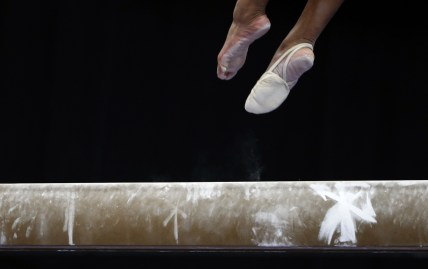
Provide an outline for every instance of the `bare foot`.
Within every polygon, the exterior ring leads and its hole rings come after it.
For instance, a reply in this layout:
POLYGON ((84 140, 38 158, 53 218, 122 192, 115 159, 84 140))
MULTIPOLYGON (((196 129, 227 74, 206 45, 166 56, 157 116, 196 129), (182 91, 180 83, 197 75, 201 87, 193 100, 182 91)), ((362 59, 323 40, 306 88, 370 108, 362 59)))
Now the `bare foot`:
POLYGON ((223 80, 229 80, 234 77, 241 67, 244 65, 249 47, 255 40, 267 33, 270 28, 270 22, 266 15, 261 15, 248 24, 237 23, 233 22, 230 28, 225 42, 218 56, 217 77, 223 80))

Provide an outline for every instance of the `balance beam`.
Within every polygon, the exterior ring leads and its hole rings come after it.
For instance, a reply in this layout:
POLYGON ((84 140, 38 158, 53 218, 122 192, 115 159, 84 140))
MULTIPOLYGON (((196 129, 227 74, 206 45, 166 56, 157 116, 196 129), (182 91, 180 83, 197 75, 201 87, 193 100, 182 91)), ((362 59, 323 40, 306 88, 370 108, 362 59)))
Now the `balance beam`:
POLYGON ((428 246, 428 181, 282 181, 278 182, 228 182, 132 183, 106 183, 0 184, 0 249, 41 247, 90 248, 165 248, 188 249, 209 248, 218 249, 243 248, 260 250, 309 248, 322 249, 399 249, 426 250, 428 246))

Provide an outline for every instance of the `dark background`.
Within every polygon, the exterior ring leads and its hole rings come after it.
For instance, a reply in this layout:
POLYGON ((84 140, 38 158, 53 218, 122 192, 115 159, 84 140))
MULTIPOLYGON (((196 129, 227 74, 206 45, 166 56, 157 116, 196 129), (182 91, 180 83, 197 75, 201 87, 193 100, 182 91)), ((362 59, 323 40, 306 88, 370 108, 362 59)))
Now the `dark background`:
POLYGON ((265 181, 281 180, 411 180, 428 178, 427 152, 428 119, 426 15, 421 1, 347 1, 320 36, 314 49, 316 58, 314 67, 302 77, 282 106, 274 112, 262 115, 249 114, 244 109, 244 102, 252 87, 265 70, 279 44, 294 24, 306 1, 270 1, 267 12, 272 22, 271 31, 251 46, 246 64, 232 81, 222 81, 216 78, 216 60, 231 22, 235 1, 226 0, 204 1, 62 1, 23 1, 1 0, 0 5, 0 66, 2 70, 0 82, 0 178, 2 183, 51 182, 265 181))
POLYGON ((4 1, 0 2, 1 30, 0 64, 2 70, 0 107, 1 111, 0 174, 1 182, 205 181, 336 180, 380 180, 427 179, 428 96, 426 82, 427 47, 425 17, 417 3, 364 1, 349 1, 344 4, 319 38, 315 47, 316 61, 314 67, 304 75, 283 105, 272 113, 257 116, 244 111, 244 102, 252 87, 265 70, 275 51, 300 14, 306 1, 270 1, 267 12, 273 24, 271 31, 250 48, 247 63, 233 80, 223 81, 216 78, 216 57, 223 44, 230 22, 235 1, 174 1, 170 2, 126 0, 122 1, 4 1))

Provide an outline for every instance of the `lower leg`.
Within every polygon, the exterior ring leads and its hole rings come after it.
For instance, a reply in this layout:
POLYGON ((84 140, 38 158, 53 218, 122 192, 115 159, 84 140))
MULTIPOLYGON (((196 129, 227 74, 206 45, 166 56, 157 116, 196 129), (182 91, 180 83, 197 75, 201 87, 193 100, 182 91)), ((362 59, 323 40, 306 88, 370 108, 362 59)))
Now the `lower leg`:
POLYGON ((279 58, 281 54, 294 45, 301 43, 308 43, 314 45, 316 41, 325 28, 342 4, 343 4, 344 0, 308 0, 308 1, 300 17, 294 26, 285 38, 277 50, 270 64, 272 64, 279 58))
POLYGON ((251 43, 265 34, 270 29, 270 22, 265 13, 265 10, 269 0, 237 0, 233 14, 233 21, 228 32, 225 43, 218 56, 218 61, 217 74, 219 78, 227 80, 233 78, 245 62, 248 49, 251 43))
MULTIPOLYGON (((314 46, 316 41, 320 35, 344 1, 345 0, 308 0, 308 1, 301 15, 296 23, 277 50, 269 66, 271 66, 285 51, 294 46, 301 43, 308 43, 314 46)), ((289 83, 290 89, 296 84, 301 75, 310 69, 313 65, 314 55, 312 49, 306 48, 302 48, 292 56, 289 64, 284 68, 284 64, 280 64, 273 70, 284 79, 287 77, 287 82, 289 83)))
POLYGON ((313 51, 313 47, 317 39, 342 4, 344 0, 308 0, 308 1, 301 15, 295 25, 280 45, 270 63, 268 69, 270 75, 264 76, 260 79, 252 90, 246 101, 245 108, 248 112, 259 114, 269 112, 277 108, 286 98, 289 92, 301 76, 313 66, 314 56, 313 51), (281 56, 295 46, 304 43, 308 45, 294 51, 282 60, 281 56))

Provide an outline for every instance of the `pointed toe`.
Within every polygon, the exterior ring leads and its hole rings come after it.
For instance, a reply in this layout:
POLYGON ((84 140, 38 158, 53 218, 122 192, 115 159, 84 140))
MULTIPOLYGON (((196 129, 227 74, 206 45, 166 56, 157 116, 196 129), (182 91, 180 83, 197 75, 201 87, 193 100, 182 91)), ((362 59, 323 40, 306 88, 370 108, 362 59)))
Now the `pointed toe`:
POLYGON ((289 93, 289 88, 283 79, 274 73, 270 72, 266 72, 259 80, 253 88, 250 93, 245 103, 245 110, 250 113, 259 114, 267 113, 272 111, 279 107, 284 101, 287 97, 289 93))
MULTIPOLYGON (((283 54, 261 77, 251 91, 245 103, 245 110, 250 113, 259 114, 268 113, 278 108, 285 100, 288 96, 292 87, 296 84, 298 78, 293 81, 287 82, 287 78, 285 74, 283 78, 273 72, 276 66, 277 66, 285 59, 284 66, 287 67, 292 55, 301 48, 308 48, 312 49, 312 45, 308 43, 302 43, 292 47, 283 54)), ((302 63, 306 69, 310 68, 313 63, 313 59, 307 58, 303 58, 302 63)))

